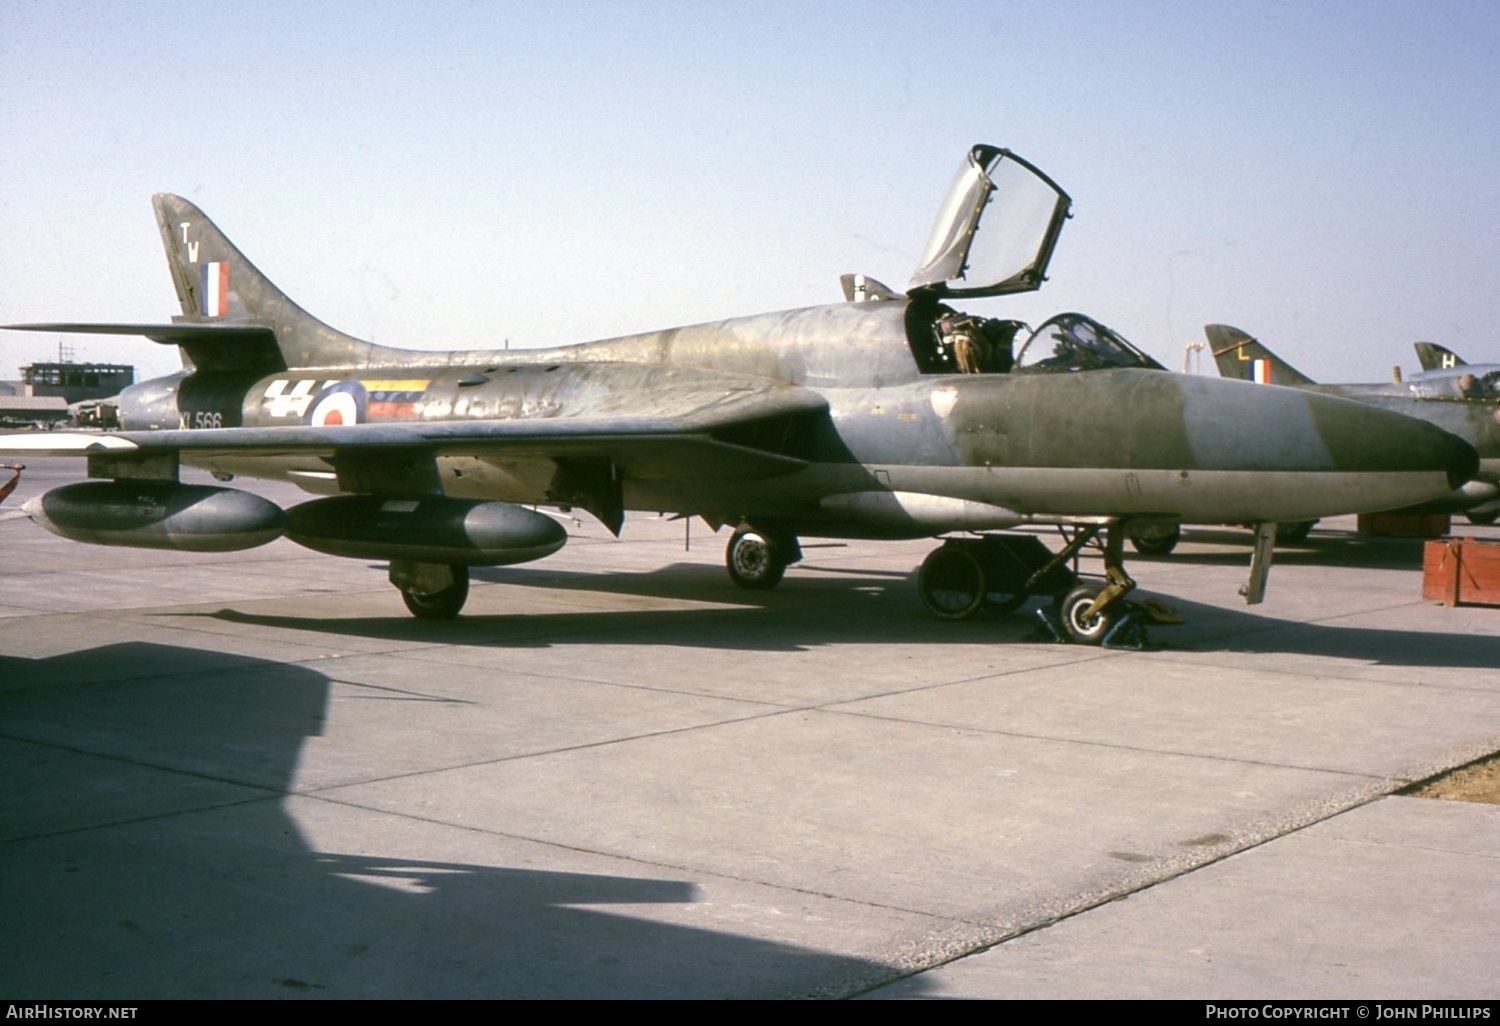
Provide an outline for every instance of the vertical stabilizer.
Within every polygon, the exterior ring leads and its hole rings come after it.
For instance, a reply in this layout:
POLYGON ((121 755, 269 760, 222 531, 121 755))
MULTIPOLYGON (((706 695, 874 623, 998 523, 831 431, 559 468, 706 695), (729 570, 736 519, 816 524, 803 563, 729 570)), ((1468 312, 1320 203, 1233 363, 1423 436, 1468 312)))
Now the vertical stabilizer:
POLYGON ((1219 372, 1223 377, 1276 385, 1297 386, 1313 384, 1312 380, 1279 358, 1256 339, 1239 329, 1228 325, 1213 324, 1205 326, 1205 333, 1219 372))
POLYGON ((1414 345, 1419 363, 1424 371, 1442 370, 1467 365, 1466 361, 1442 345, 1418 340, 1414 345))
POLYGON ((164 193, 153 196, 153 205, 183 315, 173 319, 177 324, 238 326, 269 329, 287 368, 362 364, 369 362, 377 347, 331 328, 302 310, 261 273, 194 204, 178 196, 164 193))

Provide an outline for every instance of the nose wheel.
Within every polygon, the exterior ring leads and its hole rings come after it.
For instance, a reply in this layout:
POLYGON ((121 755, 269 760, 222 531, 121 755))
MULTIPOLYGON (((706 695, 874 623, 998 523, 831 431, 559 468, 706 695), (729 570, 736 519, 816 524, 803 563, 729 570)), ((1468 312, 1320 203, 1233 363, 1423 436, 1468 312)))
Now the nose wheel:
MULTIPOLYGON (((1098 646, 1110 641, 1126 626, 1139 619, 1132 605, 1123 598, 1137 587, 1136 583, 1123 568, 1123 549, 1126 532, 1118 523, 1107 526, 1103 548, 1105 579, 1103 585, 1095 583, 1081 584, 1058 599, 1056 613, 1063 640, 1078 644, 1098 646)), ((1140 647, 1143 637, 1133 639, 1132 647, 1140 647)), ((1094 527, 1089 533, 1091 538, 1097 536, 1100 528, 1094 527)))
POLYGON ((1084 585, 1074 589, 1058 601, 1058 614, 1060 623, 1067 640, 1080 644, 1101 645, 1118 621, 1119 606, 1101 606, 1100 601, 1104 588, 1096 585, 1084 585))

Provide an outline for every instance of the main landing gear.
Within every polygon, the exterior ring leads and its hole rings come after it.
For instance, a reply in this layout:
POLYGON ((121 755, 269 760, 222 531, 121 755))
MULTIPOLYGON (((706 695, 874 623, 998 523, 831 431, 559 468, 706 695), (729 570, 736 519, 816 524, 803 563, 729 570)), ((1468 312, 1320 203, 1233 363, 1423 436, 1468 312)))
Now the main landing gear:
POLYGON ((465 603, 469 592, 469 574, 467 566, 460 564, 420 563, 407 560, 391 560, 388 579, 398 588, 409 611, 416 617, 426 619, 452 619, 458 615, 465 603))
MULTIPOLYGON (((1174 550, 1181 538, 1181 528, 1179 524, 1132 526, 1127 533, 1132 546, 1138 553, 1150 556, 1166 556, 1174 550)), ((1299 545, 1306 541, 1317 520, 1281 522, 1278 526, 1277 541, 1282 544, 1299 545)))
MULTIPOLYGON (((1178 622, 1175 616, 1155 601, 1139 604, 1125 600, 1136 584, 1123 567, 1124 526, 1117 522, 1080 525, 1072 531, 1062 549, 1054 555, 1036 535, 1000 533, 946 540, 925 559, 918 574, 918 592, 925 607, 936 617, 952 620, 969 618, 982 610, 1002 614, 1016 611, 1035 595, 1052 596, 1055 609, 1039 617, 1057 639, 1081 644, 1139 648, 1144 644, 1144 621, 1178 622), (1089 545, 1102 551, 1105 567, 1104 580, 1081 581, 1071 566, 1079 552, 1089 545)), ((770 590, 782 580, 787 566, 803 558, 797 538, 789 532, 746 524, 735 530, 726 547, 725 565, 734 584, 747 589, 770 590)))
POLYGON ((1277 542, 1292 545, 1299 545, 1307 540, 1317 520, 1296 521, 1278 523, 1277 536, 1277 542))
POLYGON ((783 578, 787 566, 801 560, 802 554, 797 538, 785 532, 759 529, 750 525, 742 525, 732 535, 726 549, 726 567, 731 578, 738 587, 754 590, 768 590, 775 587, 783 578))
POLYGON ((1132 546, 1139 554, 1151 556, 1164 556, 1170 554, 1175 548, 1181 539, 1181 528, 1179 524, 1173 523, 1159 526, 1155 525, 1133 528, 1127 533, 1132 546))
POLYGON ((918 575, 919 594, 928 611, 944 619, 964 619, 983 609, 1001 612, 1015 611, 1033 595, 1051 595, 1054 601, 1052 615, 1042 613, 1040 619, 1057 639, 1080 644, 1140 648, 1144 643, 1144 621, 1147 617, 1163 622, 1176 622, 1169 611, 1124 600, 1137 585, 1123 568, 1123 545, 1126 534, 1118 523, 1084 525, 1075 531, 1060 552, 1053 554, 1035 536, 1005 534, 948 540, 926 558, 918 575), (1082 582, 1069 566, 1081 549, 1092 544, 1102 549, 1106 570, 1103 582, 1082 582))

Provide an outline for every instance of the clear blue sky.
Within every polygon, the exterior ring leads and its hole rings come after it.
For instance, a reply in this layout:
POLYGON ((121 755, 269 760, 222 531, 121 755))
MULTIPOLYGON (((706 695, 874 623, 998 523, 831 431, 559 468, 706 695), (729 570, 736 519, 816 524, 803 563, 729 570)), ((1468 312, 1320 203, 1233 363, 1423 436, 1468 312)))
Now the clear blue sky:
MULTIPOLYGON (((1036 296, 974 303, 976 311, 1038 319, 1067 308, 1094 314, 1174 368, 1205 322, 1228 321, 1258 335, 1311 375, 1328 380, 1383 380, 1394 362, 1413 368, 1412 340, 1433 339, 1473 359, 1500 360, 1495 304, 1500 288, 1500 4, 1489 2, 910 3, 80 3, 0 2, 0 322, 60 319, 162 321, 176 308, 148 201, 154 191, 176 191, 199 203, 260 267, 312 313, 353 334, 415 348, 549 345, 839 299, 837 275, 855 270, 904 286, 952 171, 971 142, 1005 144, 1046 169, 1076 200, 1048 282, 1036 296)), ((72 337, 79 358, 134 362, 147 374, 172 369, 176 352, 141 340, 72 337)), ((0 377, 55 352, 55 336, 0 336, 0 377)))

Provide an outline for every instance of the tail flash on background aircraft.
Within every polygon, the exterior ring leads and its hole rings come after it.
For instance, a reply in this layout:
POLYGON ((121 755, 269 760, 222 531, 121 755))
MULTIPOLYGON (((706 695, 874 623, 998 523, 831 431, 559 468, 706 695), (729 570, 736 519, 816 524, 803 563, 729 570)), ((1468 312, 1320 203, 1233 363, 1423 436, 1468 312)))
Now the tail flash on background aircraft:
POLYGON ((1418 340, 1414 345, 1419 363, 1424 371, 1443 370, 1466 365, 1466 361, 1442 345, 1418 340))
POLYGON ((1212 324, 1205 326, 1205 333, 1220 375, 1227 378, 1251 381, 1263 384, 1293 386, 1313 384, 1312 380, 1279 358, 1256 339, 1239 329, 1228 325, 1212 324))

